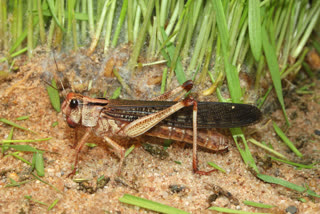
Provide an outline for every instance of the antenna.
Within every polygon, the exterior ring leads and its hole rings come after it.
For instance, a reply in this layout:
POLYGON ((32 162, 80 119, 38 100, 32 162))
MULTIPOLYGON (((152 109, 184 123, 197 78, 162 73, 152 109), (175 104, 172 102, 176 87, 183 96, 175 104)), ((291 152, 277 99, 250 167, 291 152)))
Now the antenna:
MULTIPOLYGON (((55 52, 53 49, 53 53, 52 51, 54 60, 56 67, 57 71, 59 71, 59 70, 55 56, 55 52)), ((65 89, 61 80, 60 78, 59 81, 62 87, 63 91, 65 91, 65 89)))

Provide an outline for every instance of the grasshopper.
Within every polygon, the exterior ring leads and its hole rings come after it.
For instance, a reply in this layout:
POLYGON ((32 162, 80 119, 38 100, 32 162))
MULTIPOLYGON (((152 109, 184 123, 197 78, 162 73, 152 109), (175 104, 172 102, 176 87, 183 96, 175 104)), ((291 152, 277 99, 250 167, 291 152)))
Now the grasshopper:
POLYGON ((193 162, 192 164, 194 173, 206 175, 215 170, 207 172, 198 170, 197 157, 197 145, 212 151, 226 150, 230 140, 225 136, 217 132, 209 130, 215 128, 229 128, 247 126, 257 123, 262 117, 262 113, 257 107, 246 104, 240 104, 216 102, 198 102, 190 96, 184 98, 178 97, 173 101, 165 101, 184 92, 189 92, 193 86, 193 82, 190 80, 178 87, 149 101, 139 100, 128 100, 97 98, 92 98, 71 92, 66 97, 62 105, 62 112, 66 121, 70 127, 75 128, 81 126, 85 127, 85 133, 76 146, 76 153, 74 169, 70 175, 74 175, 78 164, 79 154, 83 146, 91 133, 95 133, 97 136, 102 137, 111 149, 120 159, 118 171, 118 175, 121 175, 121 170, 124 160, 125 149, 112 139, 113 136, 133 138, 144 134, 161 138, 185 142, 193 144, 193 162))

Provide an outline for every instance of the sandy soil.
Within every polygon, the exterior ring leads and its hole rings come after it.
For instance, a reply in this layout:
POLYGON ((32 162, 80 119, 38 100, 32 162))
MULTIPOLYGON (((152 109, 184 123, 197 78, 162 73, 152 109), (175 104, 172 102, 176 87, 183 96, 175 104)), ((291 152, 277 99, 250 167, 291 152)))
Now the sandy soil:
MULTIPOLYGON (((50 204, 55 200, 60 200, 49 213, 153 213, 147 210, 119 202, 119 198, 127 193, 162 203, 193 213, 215 213, 206 208, 216 206, 255 212, 284 213, 290 205, 298 209, 297 213, 315 213, 320 210, 319 198, 311 198, 280 186, 266 183, 256 178, 246 166, 234 144, 230 144, 228 153, 212 153, 200 150, 198 156, 200 169, 210 170, 207 161, 214 162, 228 173, 215 172, 208 176, 195 175, 192 171, 192 148, 181 143, 173 143, 167 150, 168 158, 153 156, 140 146, 145 142, 161 144, 164 140, 148 137, 120 141, 128 149, 132 143, 137 147, 125 160, 121 178, 115 179, 119 160, 107 147, 101 138, 93 137, 87 142, 98 144, 93 148, 84 148, 80 155, 79 172, 71 179, 66 176, 70 172, 74 160, 75 150, 71 148, 74 141, 74 132, 65 122, 61 113, 57 113, 51 106, 43 79, 47 80, 54 76, 59 79, 63 77, 79 84, 71 85, 74 91, 86 91, 88 81, 80 82, 84 75, 83 70, 87 70, 87 80, 99 73, 105 72, 104 66, 111 62, 98 56, 90 59, 83 56, 57 56, 59 71, 57 72, 52 56, 40 54, 31 61, 22 58, 16 65, 19 69, 12 72, 8 78, 0 84, 0 117, 13 121, 38 133, 38 135, 18 129, 14 130, 13 139, 32 139, 52 137, 50 141, 31 143, 27 144, 44 151, 45 175, 41 179, 56 187, 59 191, 35 179, 30 173, 30 166, 8 154, 13 152, 12 149, 0 155, 0 213, 47 213, 47 206, 28 200, 25 196, 50 204), (243 204, 244 200, 266 203, 277 206, 270 209, 254 208, 243 204), (99 188, 96 180, 103 175, 112 180, 99 188), (19 187, 4 187, 10 183, 10 179, 20 182, 30 180, 19 187), (30 115, 29 120, 15 121, 16 117, 30 115), (223 191, 231 193, 232 197, 222 196, 223 191), (88 181, 80 183, 72 179, 88 179, 88 181), (173 192, 177 187, 182 187, 182 192, 173 192), (209 197, 219 196, 209 204, 209 197), (58 126, 52 127, 54 122, 58 122, 58 126), (304 198, 306 202, 301 202, 298 198, 304 198)), ((280 109, 273 97, 267 101, 264 110, 265 116, 261 123, 247 129, 246 132, 259 141, 264 141, 271 144, 278 151, 297 162, 308 164, 320 161, 320 136, 315 133, 320 130, 319 80, 315 80, 314 94, 297 95, 294 88, 285 88, 285 100, 292 127, 285 133, 296 145, 305 158, 298 159, 273 132, 271 118, 282 128, 285 123, 280 109)), ((320 195, 320 176, 319 163, 312 169, 297 169, 281 162, 268 161, 265 151, 249 143, 261 173, 274 176, 302 186, 307 186, 320 195)), ((118 71, 130 85, 136 98, 155 96, 159 91, 159 77, 163 73, 159 67, 153 67, 143 73, 138 73, 136 79, 129 79, 123 70, 118 71), (147 76, 152 76, 153 80, 142 80, 147 76), (135 86, 132 82, 139 82, 135 86)), ((89 92, 101 95, 106 89, 109 96, 119 85, 116 79, 112 78, 95 78, 93 82, 94 88, 89 92)), ((0 123, 0 139, 6 139, 10 131, 10 126, 0 123)), ((24 152, 19 155, 31 162, 33 154, 24 152)), ((2 70, 6 70, 6 65, 2 64, 2 70)), ((126 98, 131 96, 124 92, 126 98)))

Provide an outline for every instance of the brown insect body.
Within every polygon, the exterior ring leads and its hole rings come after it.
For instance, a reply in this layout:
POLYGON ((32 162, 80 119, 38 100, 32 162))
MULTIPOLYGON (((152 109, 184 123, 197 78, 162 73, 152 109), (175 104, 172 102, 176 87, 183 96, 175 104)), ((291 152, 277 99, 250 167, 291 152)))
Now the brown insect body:
MULTIPOLYGON (((64 115, 66 115, 66 120, 70 127, 75 127, 80 125, 84 127, 90 127, 94 128, 94 131, 97 136, 102 136, 107 134, 110 137, 116 136, 121 137, 129 137, 121 129, 127 124, 135 119, 146 115, 146 112, 139 111, 139 108, 135 107, 135 103, 140 102, 140 105, 144 103, 150 104, 150 103, 154 102, 121 100, 119 105, 119 100, 95 99, 77 94, 73 93, 69 93, 65 102, 63 103, 62 107, 64 115), (124 102, 131 107, 131 111, 124 111, 115 113, 116 111, 115 102, 118 107, 125 107, 124 102), (70 103, 72 99, 76 99, 81 105, 74 109, 70 108, 70 103), (131 113, 133 108, 137 108, 135 116, 129 114, 131 113), (67 100, 70 100, 69 107, 67 100)), ((165 121, 161 123, 168 122, 164 125, 158 125, 152 128, 144 134, 165 139, 169 139, 186 142, 192 144, 193 139, 192 126, 191 122, 192 118, 188 117, 189 123, 188 124, 180 122, 173 116, 170 120, 165 121), (176 119, 176 123, 171 121, 176 119)), ((203 126, 207 128, 206 124, 201 124, 198 131, 197 144, 212 151, 217 151, 225 149, 228 147, 228 138, 220 133, 206 129, 203 126)), ((175 102, 166 102, 167 105, 163 105, 161 109, 168 106, 169 103, 177 103, 175 102)), ((154 113, 159 110, 149 110, 149 113, 154 113)))
POLYGON ((80 141, 77 148, 76 165, 78 161, 78 155, 84 143, 89 136, 90 132, 95 132, 96 136, 102 136, 112 149, 120 158, 119 174, 124 157, 124 148, 120 146, 110 138, 115 136, 126 137, 135 137, 144 134, 161 138, 187 142, 193 144, 193 167, 194 171, 201 174, 206 173, 197 170, 196 149, 197 144, 210 150, 216 151, 227 149, 229 138, 217 132, 210 131, 213 128, 227 128, 245 126, 253 124, 260 120, 261 116, 261 112, 255 107, 250 105, 227 103, 205 102, 196 102, 192 98, 188 97, 179 102, 161 101, 167 98, 183 91, 189 91, 192 87, 192 82, 188 81, 178 88, 173 90, 150 101, 118 100, 96 99, 73 93, 69 93, 62 105, 62 111, 70 127, 85 126, 87 131, 80 141))

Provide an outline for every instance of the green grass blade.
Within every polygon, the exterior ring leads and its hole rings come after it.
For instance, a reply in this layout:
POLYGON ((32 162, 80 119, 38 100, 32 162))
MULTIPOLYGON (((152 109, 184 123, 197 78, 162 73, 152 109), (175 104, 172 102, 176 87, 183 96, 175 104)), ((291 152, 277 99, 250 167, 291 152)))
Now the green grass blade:
POLYGON ((133 94, 129 86, 123 79, 118 72, 116 68, 114 68, 113 71, 113 73, 118 80, 122 86, 126 91, 129 95, 133 96, 133 94))
POLYGON ((145 17, 142 25, 140 29, 140 34, 139 32, 138 38, 135 44, 135 46, 132 52, 132 54, 129 60, 128 65, 129 70, 133 70, 137 63, 138 58, 143 45, 145 41, 145 38, 147 34, 147 31, 150 20, 150 18, 152 14, 155 2, 155 0, 152 0, 148 1, 147 9, 147 13, 145 17))
POLYGON ((53 209, 54 206, 58 203, 60 199, 55 199, 57 200, 53 200, 55 201, 49 206, 47 210, 50 211, 52 209, 53 209))
POLYGON ((128 194, 124 194, 119 200, 120 202, 129 204, 141 207, 158 212, 162 213, 173 214, 187 214, 188 212, 172 207, 156 202, 142 198, 138 197, 128 194))
POLYGON ((10 139, 0 141, 0 143, 12 143, 27 142, 35 142, 46 141, 52 139, 52 137, 48 137, 50 138, 33 139, 24 139, 10 140, 12 139, 8 140, 10 139))
POLYGON ((63 32, 67 32, 66 31, 61 24, 58 19, 55 13, 55 9, 54 2, 53 0, 47 0, 48 5, 53 18, 54 19, 56 23, 63 32))
POLYGON ((320 42, 315 40, 312 41, 312 46, 314 47, 318 54, 320 54, 320 42))
POLYGON ((21 116, 15 119, 19 121, 21 120, 25 120, 29 119, 30 116, 28 115, 24 116, 21 116))
POLYGON ((122 4, 122 8, 121 10, 119 19, 117 25, 113 38, 112 42, 112 46, 115 47, 116 47, 118 40, 121 30, 123 23, 125 19, 128 5, 128 0, 124 0, 122 4))
MULTIPOLYGON (((10 145, 10 142, 6 142, 8 143, 3 143, 2 148, 2 153, 3 155, 5 151, 6 152, 9 148, 8 145, 10 145)), ((13 135, 14 127, 12 127, 9 134, 7 138, 7 140, 12 140, 13 135)))
POLYGON ((275 155, 283 159, 287 160, 289 159, 282 154, 270 148, 269 147, 262 144, 255 140, 256 139, 250 138, 248 141, 262 148, 275 155))
POLYGON ((42 152, 36 152, 35 168, 37 172, 38 176, 40 176, 40 177, 44 176, 44 163, 43 156, 42 152))
MULTIPOLYGON (((182 84, 186 81, 186 77, 184 72, 183 70, 183 66, 181 62, 181 61, 179 56, 176 62, 175 71, 176 77, 180 85, 182 84)), ((168 64, 170 63, 171 65, 172 61, 171 61, 173 57, 175 52, 175 48, 173 44, 171 43, 169 43, 166 47, 166 51, 169 57, 168 59, 167 57, 168 64)), ((161 31, 163 39, 166 41, 168 38, 163 28, 161 28, 161 31)), ((168 80, 168 84, 170 81, 171 80, 168 80)))
POLYGON ((316 7, 318 7, 317 11, 316 11, 311 20, 309 24, 308 22, 308 26, 307 28, 304 32, 304 34, 296 48, 292 51, 292 57, 295 58, 300 54, 308 40, 316 24, 319 23, 320 9, 320 5, 319 1, 317 1, 311 6, 316 7))
POLYGON ((47 86, 47 90, 49 97, 51 103, 54 109, 58 112, 62 111, 61 110, 60 101, 59 92, 58 92, 56 83, 54 79, 52 79, 51 84, 53 86, 47 86))
POLYGON ((240 103, 242 95, 241 91, 240 82, 238 75, 238 73, 236 67, 232 65, 229 61, 229 55, 230 57, 229 48, 229 35, 225 17, 221 0, 213 0, 213 7, 216 13, 216 18, 219 32, 220 40, 221 38, 222 53, 223 55, 226 74, 228 85, 229 91, 233 102, 238 103, 240 103))
POLYGON ((20 160, 29 165, 32 165, 32 163, 30 163, 30 162, 26 160, 22 157, 17 154, 20 152, 16 152, 8 154, 20 160))
POLYGON ((276 206, 272 205, 261 203, 250 201, 244 200, 246 201, 243 201, 244 204, 250 206, 261 208, 271 208, 276 206))
POLYGON ((116 99, 120 96, 122 87, 118 87, 113 93, 111 97, 109 98, 112 99, 116 99))
POLYGON ((303 156, 300 152, 294 145, 286 136, 283 132, 277 125, 274 121, 273 124, 274 129, 278 135, 285 143, 298 157, 302 157, 303 156))
POLYGON ((241 129, 242 128, 232 128, 230 129, 233 136, 234 141, 235 141, 237 148, 241 155, 245 163, 246 164, 257 172, 258 172, 258 169, 254 160, 251 153, 244 135, 241 129), (244 145, 244 150, 241 148, 238 142, 238 138, 240 138, 242 141, 244 145))
POLYGON ((26 195, 25 197, 24 195, 24 198, 32 201, 38 203, 42 205, 49 206, 49 205, 43 202, 32 198, 32 196, 30 196, 26 195))
POLYGON ((15 123, 4 118, 0 118, 0 122, 2 122, 17 128, 27 131, 31 132, 35 134, 39 134, 29 129, 23 127, 15 123))
POLYGON ((249 8, 248 13, 248 21, 249 37, 250 45, 252 52, 253 55, 256 61, 259 61, 262 53, 262 47, 261 28, 260 14, 260 10, 259 3, 260 5, 260 0, 249 0, 248 4, 249 8))
POLYGON ((12 178, 11 180, 11 184, 5 185, 6 189, 8 187, 19 187, 24 184, 31 182, 33 180, 27 180, 20 182, 15 182, 12 178))
POLYGON ((287 125, 290 126, 290 125, 285 108, 282 91, 282 87, 281 83, 279 67, 277 60, 275 49, 271 44, 269 41, 268 35, 266 30, 264 26, 262 28, 262 38, 264 42, 263 43, 263 48, 266 58, 267 62, 270 72, 274 87, 276 91, 277 96, 282 108, 282 109, 287 125))
POLYGON ((167 77, 168 69, 166 66, 163 71, 162 77, 161 88, 161 93, 162 95, 165 91, 166 87, 166 81, 167 77))
POLYGON ((125 157, 126 157, 134 150, 135 146, 133 145, 128 149, 127 149, 125 153, 125 157))
POLYGON ((35 148, 28 145, 8 145, 8 147, 12 148, 19 151, 30 152, 37 152, 39 151, 35 148))
POLYGON ((301 192, 305 192, 311 196, 317 197, 320 198, 320 195, 317 194, 311 190, 309 190, 306 188, 302 186, 297 185, 281 179, 279 178, 278 178, 263 174, 257 174, 257 177, 265 182, 270 183, 272 183, 280 185, 296 191, 301 192))
POLYGON ((311 169, 314 168, 315 163, 307 165, 301 164, 286 160, 284 160, 271 156, 270 156, 272 160, 274 160, 288 164, 294 166, 298 167, 299 169, 303 168, 307 169, 311 169))
POLYGON ((224 12, 224 11, 221 0, 212 0, 213 7, 216 14, 216 18, 218 27, 221 40, 222 43, 227 49, 229 45, 229 34, 226 19, 224 12))
POLYGON ((224 173, 226 173, 226 171, 222 168, 220 167, 216 164, 212 162, 208 162, 209 165, 218 170, 224 173))
POLYGON ((58 192, 61 193, 62 193, 60 190, 51 184, 43 180, 39 177, 33 173, 31 173, 35 178, 35 179, 39 180, 39 181, 44 183, 48 185, 58 192))

